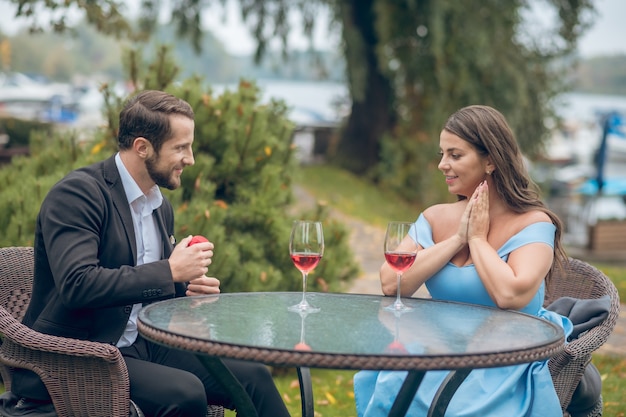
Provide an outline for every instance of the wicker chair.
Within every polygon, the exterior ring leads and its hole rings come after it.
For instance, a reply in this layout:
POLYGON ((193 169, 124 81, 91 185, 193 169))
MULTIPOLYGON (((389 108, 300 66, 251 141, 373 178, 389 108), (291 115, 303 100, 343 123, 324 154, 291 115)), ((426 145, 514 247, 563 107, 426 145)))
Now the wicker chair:
MULTIPOLYGON (((109 344, 52 336, 37 332, 20 323, 29 303, 32 289, 33 269, 33 247, 9 247, 0 249, 0 332, 3 340, 0 349, 0 372, 6 390, 10 392, 12 368, 21 368, 28 369, 38 374, 44 383, 52 399, 57 414, 61 417, 102 415, 117 417, 126 417, 130 415, 144 416, 129 398, 129 380, 126 366, 121 354, 117 348, 109 344)), ((224 413, 223 406, 208 406, 208 417, 222 417, 224 413)))
MULTIPOLYGON (((600 324, 584 333, 567 344, 564 350, 549 360, 549 367, 560 402, 565 417, 569 416, 567 409, 571 402, 573 394, 579 383, 587 365, 591 362, 593 352, 605 343, 616 325, 619 314, 620 304, 619 297, 616 288, 609 278, 599 270, 585 262, 577 259, 570 258, 562 273, 555 275, 548 285, 544 302, 544 306, 548 306, 557 299, 563 297, 571 297, 579 299, 596 299, 608 295, 610 299, 610 310, 607 318, 600 324)), ((602 397, 600 397, 594 408, 588 415, 589 417, 602 416, 602 397)))

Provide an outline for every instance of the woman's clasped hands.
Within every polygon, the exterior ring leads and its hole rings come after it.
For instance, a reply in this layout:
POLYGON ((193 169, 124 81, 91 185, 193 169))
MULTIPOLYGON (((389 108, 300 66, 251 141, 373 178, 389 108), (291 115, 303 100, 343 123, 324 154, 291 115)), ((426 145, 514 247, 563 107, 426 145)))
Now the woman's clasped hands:
POLYGON ((482 239, 486 240, 489 230, 490 223, 489 212, 489 190, 487 182, 483 181, 477 187, 472 195, 469 199, 463 214, 459 225, 459 229, 457 233, 463 243, 466 244, 471 240, 476 239, 482 239))

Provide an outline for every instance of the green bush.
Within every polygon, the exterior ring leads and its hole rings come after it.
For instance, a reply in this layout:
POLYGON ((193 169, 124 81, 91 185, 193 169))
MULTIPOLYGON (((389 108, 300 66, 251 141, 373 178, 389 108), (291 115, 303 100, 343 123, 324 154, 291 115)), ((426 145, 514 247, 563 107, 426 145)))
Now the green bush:
POLYGON ((43 131, 49 134, 51 133, 53 128, 51 123, 44 122, 33 120, 28 120, 12 117, 0 117, 0 133, 6 133, 9 137, 9 141, 6 147, 28 147, 31 132, 36 131, 43 131))
MULTIPOLYGON (((176 209, 176 236, 178 240, 188 235, 203 234, 215 243, 215 257, 208 274, 221 279, 223 291, 301 290, 301 277, 288 256, 288 241, 293 217, 290 211, 293 198, 292 181, 299 168, 291 141, 293 126, 285 117, 288 110, 282 101, 261 102, 260 89, 252 82, 242 81, 236 91, 227 91, 216 97, 209 88, 203 88, 201 80, 193 78, 174 85, 172 73, 175 69, 168 60, 167 51, 163 49, 143 81, 133 79, 134 85, 162 89, 188 101, 195 110, 194 165, 185 169, 180 188, 174 191, 163 191, 176 209)), ((31 156, 15 158, 12 164, 0 170, 0 181, 3 198, 0 202, 0 246, 32 245, 36 215, 43 198, 51 186, 71 170, 107 157, 114 151, 117 119, 122 101, 116 98, 106 86, 103 91, 109 126, 98 132, 93 142, 79 146, 76 139, 56 135, 33 134, 31 144, 31 156)), ((324 206, 320 205, 306 212, 294 214, 297 218, 318 219, 324 222, 326 249, 324 260, 310 275, 308 289, 321 291, 342 289, 342 283, 355 276, 358 269, 348 244, 348 235, 343 225, 330 220, 324 206)))

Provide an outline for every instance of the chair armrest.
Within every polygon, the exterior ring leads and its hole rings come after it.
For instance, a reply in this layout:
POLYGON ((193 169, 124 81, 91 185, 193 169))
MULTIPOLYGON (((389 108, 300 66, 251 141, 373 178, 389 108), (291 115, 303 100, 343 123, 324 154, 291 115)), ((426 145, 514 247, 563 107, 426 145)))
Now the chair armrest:
POLYGON ((606 319, 599 325, 583 333, 578 338, 567 343, 562 351, 551 357, 548 363, 551 375, 561 403, 563 410, 569 405, 573 394, 584 372, 586 367, 592 358, 592 353, 602 346, 608 339, 616 324, 619 314, 619 299, 616 294, 609 290, 612 300, 612 306, 606 319))
MULTIPOLYGON (((586 346, 581 349, 566 345, 564 350, 553 356, 549 359, 548 365, 555 389, 558 395, 562 410, 565 410, 571 401, 574 392, 584 372, 586 366, 591 360, 591 353, 585 353, 588 349, 586 346)), ((575 341, 582 342, 580 340, 575 341)))
POLYGON ((121 354, 115 346, 103 343, 82 340, 49 335, 35 331, 20 323, 16 322, 8 328, 0 325, 4 336, 20 346, 39 351, 78 357, 90 357, 99 358, 108 362, 115 362, 121 354))
POLYGON ((19 322, 0 306, 0 331, 4 336, 0 352, 0 362, 11 367, 31 370, 41 378, 49 393, 59 416, 70 415, 95 415, 128 416, 130 402, 128 372, 122 356, 116 347, 108 344, 48 335, 33 330, 19 322))

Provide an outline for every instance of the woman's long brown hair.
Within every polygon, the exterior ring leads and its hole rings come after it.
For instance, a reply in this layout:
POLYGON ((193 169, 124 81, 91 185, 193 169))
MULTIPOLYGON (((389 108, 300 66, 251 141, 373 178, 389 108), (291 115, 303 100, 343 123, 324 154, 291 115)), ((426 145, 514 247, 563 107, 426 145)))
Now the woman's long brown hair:
POLYGON ((491 173, 495 190, 502 198, 507 206, 516 213, 523 213, 535 210, 539 210, 547 214, 556 228, 554 247, 554 262, 545 280, 550 280, 556 269, 562 268, 567 257, 561 240, 563 226, 559 217, 546 206, 540 197, 540 189, 532 180, 529 174, 522 154, 516 139, 504 116, 498 111, 488 106, 480 105, 474 105, 463 108, 452 114, 444 125, 444 129, 468 142, 484 157, 489 156, 496 169, 491 173))

